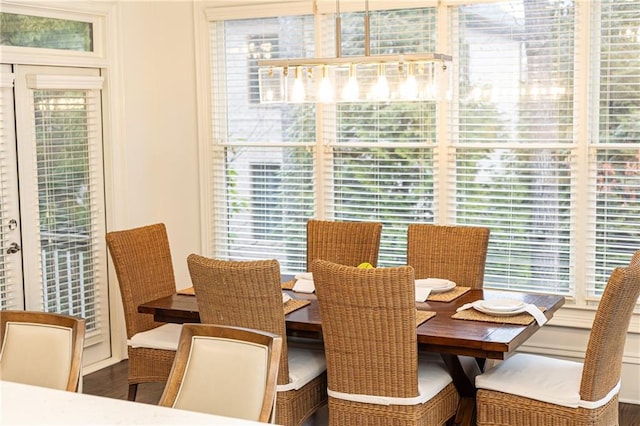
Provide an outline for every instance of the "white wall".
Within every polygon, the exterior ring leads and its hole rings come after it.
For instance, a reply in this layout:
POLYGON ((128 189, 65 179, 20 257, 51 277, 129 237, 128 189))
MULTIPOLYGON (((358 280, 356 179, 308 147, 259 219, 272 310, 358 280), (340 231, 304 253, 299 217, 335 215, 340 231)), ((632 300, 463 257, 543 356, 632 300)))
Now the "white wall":
MULTIPOLYGON (((160 222, 166 225, 171 248, 177 287, 183 288, 191 285, 185 258, 191 253, 199 253, 201 248, 198 154, 198 132, 196 106, 195 43, 193 19, 193 4, 191 0, 162 1, 158 0, 116 0, 117 10, 115 23, 107 28, 107 38, 110 42, 108 80, 110 87, 110 112, 107 116, 106 162, 108 230, 120 230, 160 222)), ((113 348, 112 358, 94 365, 85 366, 86 374, 127 357, 124 318, 117 281, 110 281, 110 298, 113 348)), ((115 271, 111 270, 110 277, 115 277, 115 271)))
POLYGON ((119 157, 114 160, 115 179, 121 183, 115 185, 114 199, 116 215, 112 228, 120 229, 161 222, 166 224, 172 251, 178 288, 191 286, 186 263, 187 254, 200 251, 200 238, 197 116, 196 109, 195 48, 193 25, 193 4, 189 1, 141 1, 121 0, 119 33, 121 52, 119 56, 121 72, 122 99, 115 103, 122 108, 123 140, 114 141, 118 146, 119 157))

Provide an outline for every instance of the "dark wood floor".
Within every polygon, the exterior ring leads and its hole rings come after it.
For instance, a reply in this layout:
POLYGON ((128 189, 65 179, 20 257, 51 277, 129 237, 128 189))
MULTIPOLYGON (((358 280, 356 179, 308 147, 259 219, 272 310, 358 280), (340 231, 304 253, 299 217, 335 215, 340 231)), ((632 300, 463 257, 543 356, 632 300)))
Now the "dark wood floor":
MULTIPOLYGON (((84 377, 83 388, 84 393, 120 399, 126 399, 128 390, 127 379, 127 360, 88 375, 84 377)), ((144 403, 155 404, 158 402, 163 390, 163 384, 157 383, 139 384, 138 391, 137 401, 144 403)), ((620 426, 640 426, 640 405, 626 404, 620 404, 620 426)))

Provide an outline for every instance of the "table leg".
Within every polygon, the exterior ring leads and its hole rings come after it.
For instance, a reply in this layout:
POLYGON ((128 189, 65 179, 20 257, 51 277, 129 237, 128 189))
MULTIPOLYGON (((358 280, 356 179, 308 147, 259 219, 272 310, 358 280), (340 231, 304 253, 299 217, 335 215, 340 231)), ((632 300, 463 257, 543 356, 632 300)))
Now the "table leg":
POLYGON ((452 377, 453 382, 460 396, 460 400, 454 421, 454 425, 467 426, 471 426, 475 425, 476 413, 476 406, 475 402, 476 388, 470 377, 466 374, 459 357, 456 355, 442 353, 441 355, 452 377))

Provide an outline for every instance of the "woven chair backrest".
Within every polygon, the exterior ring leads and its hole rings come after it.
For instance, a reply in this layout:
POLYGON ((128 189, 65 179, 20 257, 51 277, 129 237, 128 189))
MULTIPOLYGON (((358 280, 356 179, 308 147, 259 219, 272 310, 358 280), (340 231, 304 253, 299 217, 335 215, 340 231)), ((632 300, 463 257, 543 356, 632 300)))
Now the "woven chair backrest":
MULTIPOLYGON (((231 261, 214 259, 191 253, 186 259, 197 299, 201 322, 262 330, 280 336, 286 336, 286 330, 281 285, 281 277, 279 264, 277 260, 231 261)), ((278 377, 278 384, 289 384, 288 352, 285 338, 283 345, 278 377)))
POLYGON ((373 267, 377 266, 382 226, 380 222, 348 222, 313 220, 308 220, 307 225, 307 270, 309 271, 314 260, 321 259, 344 265, 357 266, 362 263, 370 263, 373 267))
POLYGON ((605 397, 618 382, 621 376, 622 360, 627 331, 634 308, 640 295, 640 251, 636 251, 628 267, 616 267, 611 274, 599 304, 591 331, 584 362, 580 393, 582 399, 588 401, 596 401, 605 397))
POLYGON ((170 295, 176 292, 175 278, 170 248, 165 224, 160 223, 142 227, 119 231, 113 231, 106 234, 106 239, 118 280, 124 309, 127 337, 131 338, 134 334, 154 328, 158 326, 151 315, 138 313, 139 304, 170 295))
POLYGON ((417 346, 414 274, 412 267, 377 268, 365 269, 341 265, 317 259, 313 264, 314 280, 320 310, 327 365, 328 388, 333 391, 355 394, 408 398, 418 396, 417 372, 417 346))
POLYGON ((490 229, 483 227, 435 225, 431 224, 410 224, 407 231, 407 264, 413 267, 417 279, 430 278, 439 278, 451 280, 460 286, 475 288, 482 288, 483 284, 490 229))

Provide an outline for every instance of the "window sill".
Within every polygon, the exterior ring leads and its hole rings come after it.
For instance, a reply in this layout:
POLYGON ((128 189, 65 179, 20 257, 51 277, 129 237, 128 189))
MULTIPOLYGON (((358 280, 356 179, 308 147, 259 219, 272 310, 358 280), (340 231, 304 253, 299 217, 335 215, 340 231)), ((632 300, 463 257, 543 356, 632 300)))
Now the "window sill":
MULTIPOLYGON (((564 305, 559 311, 555 313, 548 325, 563 327, 585 329, 591 329, 596 311, 596 307, 581 307, 568 305, 564 305)), ((640 334, 640 312, 636 309, 631 319, 628 331, 630 333, 640 334)))

